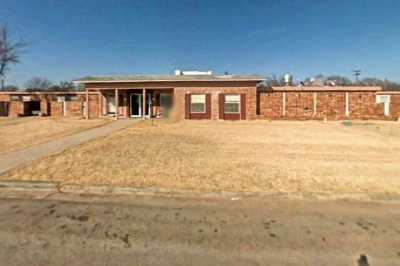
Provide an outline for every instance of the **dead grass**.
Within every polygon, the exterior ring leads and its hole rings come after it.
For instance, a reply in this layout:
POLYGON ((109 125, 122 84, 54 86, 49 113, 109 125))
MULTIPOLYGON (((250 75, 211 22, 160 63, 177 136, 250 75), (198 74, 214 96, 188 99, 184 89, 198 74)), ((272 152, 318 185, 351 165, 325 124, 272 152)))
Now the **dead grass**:
POLYGON ((305 193, 400 193, 400 124, 391 122, 357 122, 348 127, 339 122, 273 122, 261 121, 239 122, 203 122, 189 121, 173 123, 159 121, 153 126, 148 122, 143 122, 106 138, 94 141, 52 157, 47 158, 20 169, 12 171, 0 178, 4 179, 45 180, 55 180, 72 184, 109 184, 121 186, 179 188, 205 190, 260 191, 264 192, 305 193))
POLYGON ((33 117, 26 117, 24 118, 2 118, 0 121, 0 154, 25 148, 57 138, 64 136, 107 123, 109 120, 101 119, 84 120, 76 118, 66 118, 62 119, 33 117))

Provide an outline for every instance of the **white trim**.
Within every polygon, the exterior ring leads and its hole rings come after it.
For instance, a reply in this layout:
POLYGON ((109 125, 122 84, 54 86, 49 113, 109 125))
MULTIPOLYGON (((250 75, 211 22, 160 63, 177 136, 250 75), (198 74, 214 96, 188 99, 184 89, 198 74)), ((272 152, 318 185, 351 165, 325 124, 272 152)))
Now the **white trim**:
POLYGON ((107 93, 109 94, 104 94, 106 101, 106 115, 116 115, 116 111, 117 109, 116 104, 115 93, 107 93), (110 112, 110 103, 111 103, 109 99, 112 98, 114 99, 114 106, 115 110, 114 112, 110 112))
POLYGON ((386 116, 390 116, 390 102, 385 102, 384 105, 384 115, 386 116))
POLYGON ((317 113, 317 92, 314 92, 313 95, 313 114, 316 115, 317 113))
POLYGON ((63 101, 62 103, 63 109, 63 115, 62 113, 63 117, 67 116, 67 104, 68 102, 67 101, 63 101))
MULTIPOLYGON (((130 97, 129 107, 130 113, 129 111, 129 116, 133 118, 141 118, 143 113, 143 94, 141 93, 131 93, 129 97, 130 97), (132 115, 132 97, 133 95, 137 95, 140 96, 139 101, 140 99, 139 113, 141 114, 137 115, 132 115)), ((148 114, 144 116, 146 117, 150 117, 151 110, 152 106, 152 101, 151 97, 152 95, 148 92, 146 92, 146 105, 148 105, 148 111, 147 109, 148 114)))
POLYGON ((350 112, 349 99, 349 92, 346 92, 345 95, 345 116, 348 117, 350 116, 350 112))
POLYGON ((283 92, 282 96, 283 94, 283 104, 282 115, 285 116, 286 114, 286 92, 283 92))
POLYGON ((95 80, 91 81, 91 80, 74 81, 72 82, 76 84, 97 83, 141 83, 162 82, 216 82, 237 81, 263 81, 266 79, 225 79, 221 78, 222 79, 175 79, 170 79, 150 80, 105 80, 99 81, 101 80, 95 80))
POLYGON ((289 92, 293 91, 308 92, 312 91, 331 92, 344 92, 349 91, 347 92, 355 91, 359 92, 370 91, 376 92, 378 93, 382 91, 382 87, 376 86, 367 87, 361 86, 308 86, 302 86, 298 87, 292 86, 284 86, 280 87, 276 86, 272 86, 274 87, 271 87, 271 91, 278 91, 289 92))

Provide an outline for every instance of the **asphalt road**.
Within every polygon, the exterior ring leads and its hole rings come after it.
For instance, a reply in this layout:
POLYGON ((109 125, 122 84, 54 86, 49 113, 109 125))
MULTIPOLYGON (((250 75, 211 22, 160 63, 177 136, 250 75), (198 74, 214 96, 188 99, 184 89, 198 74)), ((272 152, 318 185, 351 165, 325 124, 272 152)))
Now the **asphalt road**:
POLYGON ((39 200, 29 196, 22 198, 9 198, 9 194, 0 193, 0 265, 76 265, 227 265, 400 265, 400 203, 375 203, 347 201, 326 202, 310 201, 290 201, 266 199, 245 199, 237 200, 136 197, 114 197, 110 198, 82 196, 71 196, 58 194, 39 200), (361 260, 359 255, 366 255, 361 260))

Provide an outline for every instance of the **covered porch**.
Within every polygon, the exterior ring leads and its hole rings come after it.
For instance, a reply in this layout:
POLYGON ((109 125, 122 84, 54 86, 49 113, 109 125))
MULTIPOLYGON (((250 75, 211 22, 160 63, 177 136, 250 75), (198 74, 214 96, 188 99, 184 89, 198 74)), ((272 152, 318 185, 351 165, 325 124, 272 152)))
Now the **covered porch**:
MULTIPOLYGON (((109 88, 105 89, 96 89, 98 96, 98 116, 111 116, 116 119, 125 118, 138 118, 142 119, 151 118, 157 118, 168 117, 172 108, 174 89, 172 88, 155 89, 149 88, 109 88)), ((88 94, 95 90, 91 89, 86 89, 86 106, 90 106, 88 94)), ((96 111, 91 108, 85 108, 86 109, 85 116, 88 120, 91 112, 96 111)))

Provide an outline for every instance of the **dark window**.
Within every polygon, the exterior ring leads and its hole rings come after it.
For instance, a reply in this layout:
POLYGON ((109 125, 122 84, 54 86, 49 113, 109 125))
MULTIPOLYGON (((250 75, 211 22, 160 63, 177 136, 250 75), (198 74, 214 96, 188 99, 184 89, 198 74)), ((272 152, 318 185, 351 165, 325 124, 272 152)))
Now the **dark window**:
POLYGON ((160 96, 160 106, 163 108, 167 109, 171 109, 172 107, 172 95, 169 93, 161 93, 160 96))

